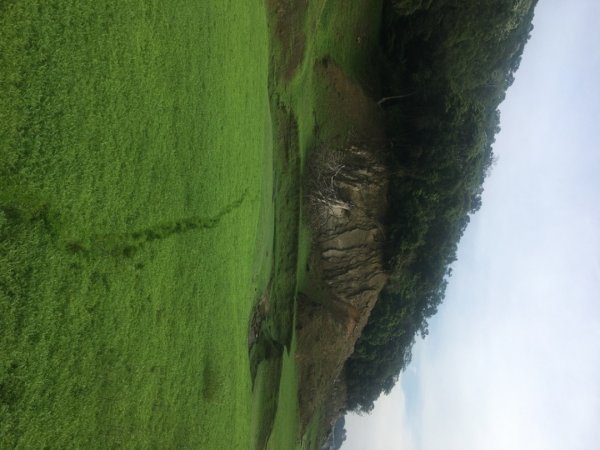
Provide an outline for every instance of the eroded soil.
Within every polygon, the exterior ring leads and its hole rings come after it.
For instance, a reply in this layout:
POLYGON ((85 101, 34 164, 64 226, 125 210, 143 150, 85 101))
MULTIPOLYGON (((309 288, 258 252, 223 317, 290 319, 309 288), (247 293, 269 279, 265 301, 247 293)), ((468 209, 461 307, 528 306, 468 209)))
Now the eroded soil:
POLYGON ((272 34, 278 40, 273 44, 282 47, 277 51, 281 56, 277 62, 277 70, 281 75, 284 81, 290 81, 303 60, 306 46, 306 37, 304 27, 308 4, 308 0, 268 0, 268 6, 271 13, 271 19, 270 23, 272 34))

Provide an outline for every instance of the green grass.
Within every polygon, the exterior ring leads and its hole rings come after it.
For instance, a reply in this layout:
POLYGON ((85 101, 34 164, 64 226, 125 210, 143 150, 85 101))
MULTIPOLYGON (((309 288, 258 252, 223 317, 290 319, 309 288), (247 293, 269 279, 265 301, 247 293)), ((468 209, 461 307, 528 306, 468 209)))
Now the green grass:
POLYGON ((0 4, 0 348, 0 448, 187 448, 228 449, 246 448, 250 437, 251 391, 246 339, 249 310, 265 279, 271 251, 271 130, 267 87, 268 39, 264 6, 260 1, 185 2, 33 0, 0 4))
POLYGON ((299 431, 298 427, 299 423, 298 411, 297 380, 296 365, 293 356, 295 349, 295 341, 289 352, 285 352, 283 356, 279 389, 278 394, 278 403, 279 407, 274 419, 273 428, 268 441, 267 450, 295 449, 297 443, 299 431))
POLYGON ((329 54, 355 79, 367 77, 363 64, 371 49, 372 29, 368 27, 362 47, 354 43, 364 21, 371 28, 378 19, 380 1, 342 5, 326 0, 310 2, 303 26, 307 38, 304 57, 294 77, 286 82, 269 77, 269 62, 282 59, 281 49, 270 41, 264 2, 259 0, 151 1, 22 0, 18 2, 0 2, 0 349, 0 448, 147 448, 242 449, 266 443, 270 450, 314 449, 319 435, 319 420, 312 421, 302 438, 299 428, 293 320, 295 291, 303 285, 311 235, 302 222, 300 179, 304 160, 316 143, 315 126, 333 112, 319 101, 320 82, 313 70, 315 61, 329 54), (246 330, 252 305, 267 289, 272 307, 264 328, 274 353, 258 357, 253 392, 246 330))
MULTIPOLYGON (((291 406, 286 403, 280 403, 280 393, 283 389, 285 394, 294 398, 297 396, 297 385, 293 383, 295 374, 290 375, 290 367, 293 363, 294 344, 293 339, 297 267, 298 239, 298 229, 300 206, 300 181, 296 123, 294 117, 273 100, 271 108, 274 128, 273 141, 277 151, 273 159, 274 180, 273 185, 274 211, 273 247, 271 269, 271 279, 267 290, 269 313, 261 324, 260 336, 251 351, 251 365, 254 378, 251 448, 264 449, 268 442, 277 416, 283 411, 297 417, 297 403, 291 406)), ((290 439, 295 440, 297 433, 289 434, 290 439)))
POLYGON ((307 427, 302 438, 302 445, 300 450, 320 450, 321 446, 321 439, 326 436, 322 434, 328 430, 322 430, 322 410, 317 410, 314 415, 307 427))

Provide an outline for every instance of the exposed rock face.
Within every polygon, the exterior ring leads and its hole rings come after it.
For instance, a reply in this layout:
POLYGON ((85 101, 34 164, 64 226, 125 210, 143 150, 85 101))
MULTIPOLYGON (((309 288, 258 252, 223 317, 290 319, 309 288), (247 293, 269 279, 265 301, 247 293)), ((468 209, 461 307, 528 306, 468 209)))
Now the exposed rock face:
POLYGON ((316 408, 331 396, 331 390, 354 346, 387 279, 383 257, 384 233, 381 224, 385 211, 388 175, 382 159, 375 149, 370 149, 366 146, 351 146, 342 150, 322 150, 317 152, 310 168, 311 177, 308 199, 308 212, 314 235, 309 267, 309 281, 298 299, 297 330, 298 344, 297 354, 300 374, 300 400, 302 421, 305 426, 316 408))

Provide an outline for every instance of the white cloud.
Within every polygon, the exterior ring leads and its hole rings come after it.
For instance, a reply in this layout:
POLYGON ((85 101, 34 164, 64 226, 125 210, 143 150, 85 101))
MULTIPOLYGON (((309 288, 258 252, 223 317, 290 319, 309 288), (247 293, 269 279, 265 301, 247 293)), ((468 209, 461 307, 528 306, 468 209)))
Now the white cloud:
POLYGON ((366 416, 360 416, 353 414, 346 416, 346 427, 348 435, 347 443, 342 447, 346 450, 415 450, 412 432, 407 422, 405 394, 401 389, 396 389, 390 395, 381 397, 377 402, 373 413, 366 416))

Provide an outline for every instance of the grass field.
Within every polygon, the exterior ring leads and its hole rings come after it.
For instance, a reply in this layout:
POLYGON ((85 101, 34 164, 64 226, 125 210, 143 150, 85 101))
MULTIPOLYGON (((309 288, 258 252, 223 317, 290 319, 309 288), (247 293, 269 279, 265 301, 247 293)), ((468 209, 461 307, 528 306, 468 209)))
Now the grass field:
POLYGON ((293 335, 294 292, 302 282, 310 235, 300 224, 300 176, 305 155, 315 144, 315 125, 331 112, 320 106, 313 62, 329 54, 354 77, 365 77, 362 67, 370 49, 370 26, 378 21, 380 2, 359 1, 346 6, 324 0, 314 1, 298 12, 297 32, 305 37, 295 70, 288 78, 275 76, 270 61, 284 61, 290 48, 270 41, 267 6, 260 0, 181 1, 24 0, 0 4, 0 448, 153 448, 246 449, 254 442, 273 450, 315 447, 318 422, 312 424, 303 441, 298 423, 297 383, 293 335), (285 346, 278 358, 259 361, 253 390, 247 339, 251 308, 267 288, 272 296, 272 317, 265 325, 271 338, 285 346), (355 27, 367 21, 366 31, 355 27))
POLYGON ((251 418, 251 390, 246 343, 248 316, 270 260, 271 243, 272 139, 268 98, 268 39, 265 9, 261 1, 185 1, 5 1, 0 7, 0 208, 0 448, 187 448, 228 449, 247 448, 251 418))

